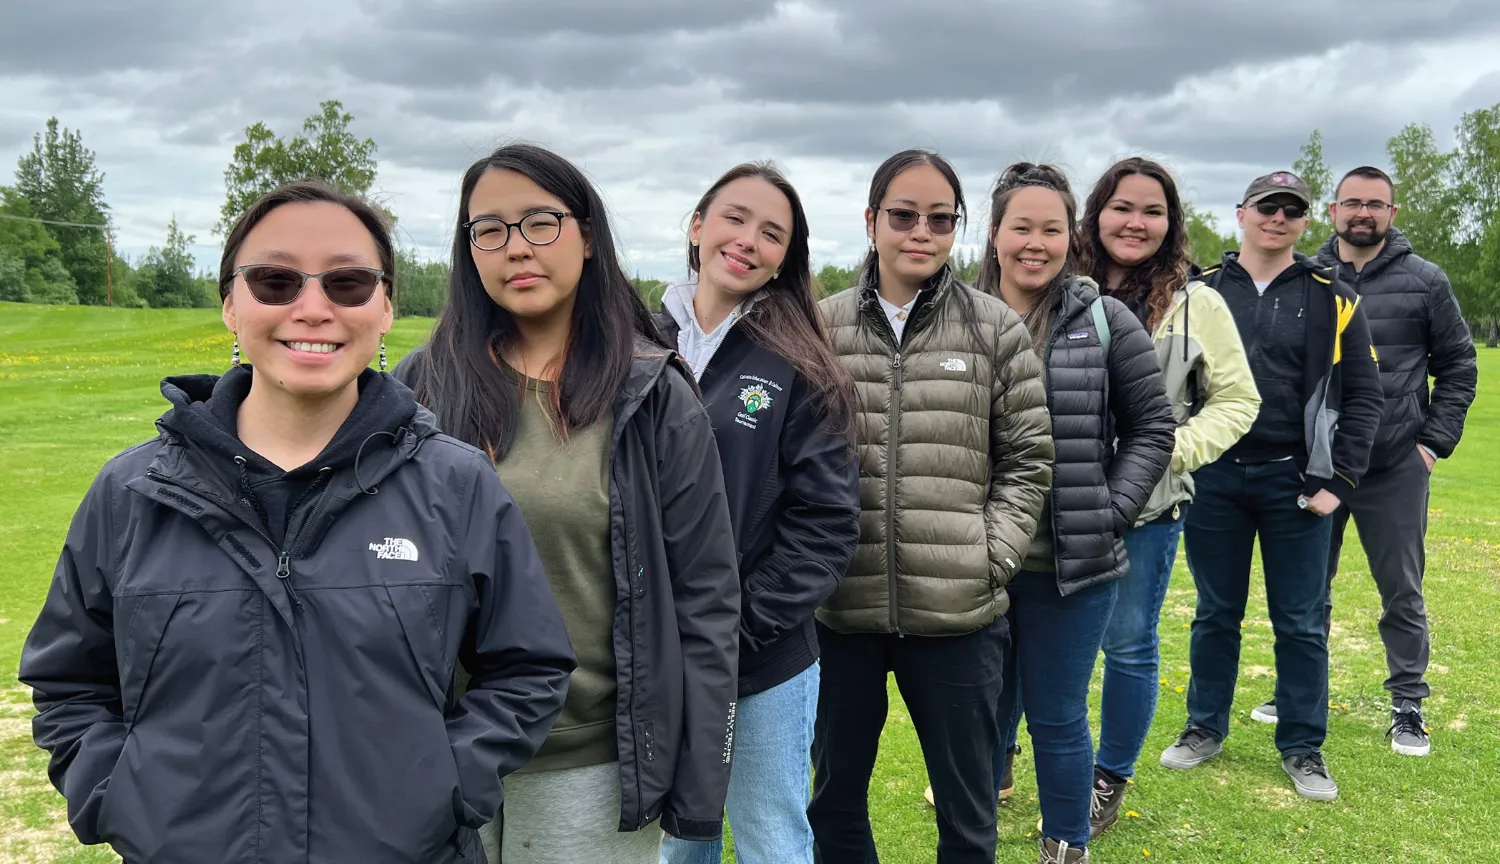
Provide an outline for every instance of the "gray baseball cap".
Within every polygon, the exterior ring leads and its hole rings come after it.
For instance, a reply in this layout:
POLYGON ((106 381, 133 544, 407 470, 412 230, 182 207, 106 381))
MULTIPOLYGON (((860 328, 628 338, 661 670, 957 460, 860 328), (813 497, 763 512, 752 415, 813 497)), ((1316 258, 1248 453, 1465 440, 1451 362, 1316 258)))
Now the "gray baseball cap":
POLYGON ((1298 176, 1289 172, 1279 171, 1256 178, 1246 190, 1242 206, 1251 206, 1274 195, 1283 194, 1290 195, 1300 200, 1305 207, 1311 207, 1311 197, 1306 183, 1298 176))

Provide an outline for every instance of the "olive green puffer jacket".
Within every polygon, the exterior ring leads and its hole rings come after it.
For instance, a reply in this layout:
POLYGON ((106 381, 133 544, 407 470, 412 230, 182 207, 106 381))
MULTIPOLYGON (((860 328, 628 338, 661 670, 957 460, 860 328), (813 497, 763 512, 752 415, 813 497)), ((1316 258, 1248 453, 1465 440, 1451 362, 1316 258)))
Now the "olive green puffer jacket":
POLYGON ((1021 319, 1001 301, 961 284, 945 266, 918 295, 898 346, 869 275, 857 286, 821 301, 820 307, 838 355, 856 380, 859 412, 856 427, 860 462, 861 534, 858 548, 839 588, 816 615, 823 624, 839 632, 885 632, 927 636, 960 635, 987 626, 1009 609, 1005 586, 1023 562, 1050 484, 1053 444, 1040 363, 1021 319))

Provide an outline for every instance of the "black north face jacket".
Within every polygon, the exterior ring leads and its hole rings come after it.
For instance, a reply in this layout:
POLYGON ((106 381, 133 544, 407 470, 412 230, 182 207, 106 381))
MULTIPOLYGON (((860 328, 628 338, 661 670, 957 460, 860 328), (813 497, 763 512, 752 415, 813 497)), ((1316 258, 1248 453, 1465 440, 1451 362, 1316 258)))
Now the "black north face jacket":
POLYGON ((289 509, 285 543, 274 543, 243 482, 244 456, 230 457, 194 414, 197 406, 253 374, 242 366, 223 377, 189 376, 164 380, 162 390, 175 407, 158 422, 161 436, 118 455, 101 470, 73 519, 45 604, 24 647, 19 678, 34 689, 36 742, 51 753, 50 778, 67 800, 70 824, 83 843, 108 843, 131 864, 414 862, 483 861, 476 831, 502 803, 501 778, 531 760, 561 708, 575 657, 522 516, 482 452, 436 432, 433 415, 414 405, 410 391, 384 374, 364 372, 360 398, 405 407, 397 421, 357 410, 333 442, 315 464, 323 466, 289 509), (474 674, 468 694, 455 700, 450 682, 460 659, 474 674))
MULTIPOLYGON (((740 604, 736 551, 716 442, 710 421, 682 361, 661 346, 637 338, 632 365, 614 401, 610 474, 611 560, 617 598, 613 628, 617 683, 616 731, 622 799, 619 829, 637 831, 659 818, 662 830, 685 840, 713 840, 721 835, 733 742, 740 604)), ((403 359, 394 372, 422 395, 421 379, 427 367, 426 351, 420 347, 403 359)))

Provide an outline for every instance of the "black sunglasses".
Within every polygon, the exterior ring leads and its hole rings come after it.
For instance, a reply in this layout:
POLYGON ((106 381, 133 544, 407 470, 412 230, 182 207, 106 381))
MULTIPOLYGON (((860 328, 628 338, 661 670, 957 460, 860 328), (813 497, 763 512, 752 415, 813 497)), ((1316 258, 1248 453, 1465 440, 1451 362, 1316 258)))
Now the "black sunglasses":
POLYGON ((1307 208, 1301 204, 1289 203, 1259 202, 1253 206, 1263 216, 1274 216, 1279 210, 1284 213, 1286 219, 1291 220, 1302 218, 1307 212, 1307 208))
POLYGON ((958 223, 958 214, 950 212, 936 212, 923 215, 914 210, 906 208, 876 208, 885 211, 888 215, 888 224, 892 230, 900 232, 910 231, 924 218, 932 234, 945 235, 953 233, 958 223))
POLYGON ((266 305, 284 305, 292 303, 300 294, 308 279, 317 278, 330 303, 345 307, 360 307, 369 302, 378 286, 386 277, 382 270, 363 267, 341 267, 314 274, 310 274, 284 265, 252 264, 236 268, 232 275, 241 275, 255 300, 266 305))

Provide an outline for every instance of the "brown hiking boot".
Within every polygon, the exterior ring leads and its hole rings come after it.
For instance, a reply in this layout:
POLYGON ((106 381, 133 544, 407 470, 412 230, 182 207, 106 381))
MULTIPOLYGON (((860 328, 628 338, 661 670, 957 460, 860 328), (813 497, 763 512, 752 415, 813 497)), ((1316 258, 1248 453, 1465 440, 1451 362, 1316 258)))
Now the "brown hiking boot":
POLYGON ((1090 807, 1090 839, 1097 837, 1117 821, 1122 803, 1128 786, 1128 782, 1113 782, 1103 771, 1096 767, 1090 807))
POLYGON ((1019 744, 1006 751, 1003 770, 999 789, 998 800, 1002 802, 1008 799, 1013 795, 1015 790, 1014 786, 1013 767, 1014 759, 1021 751, 1019 744))

